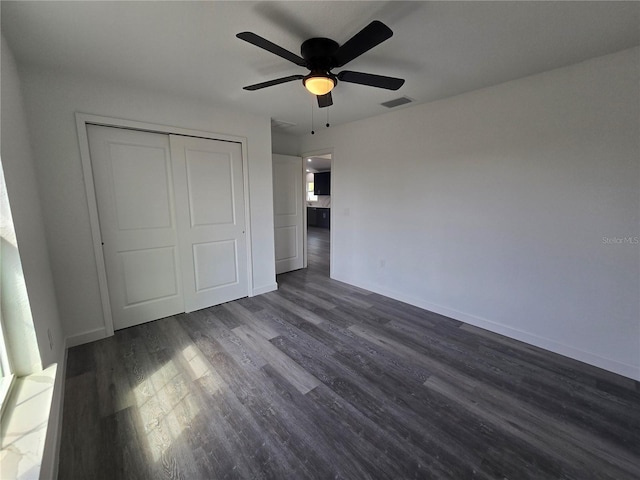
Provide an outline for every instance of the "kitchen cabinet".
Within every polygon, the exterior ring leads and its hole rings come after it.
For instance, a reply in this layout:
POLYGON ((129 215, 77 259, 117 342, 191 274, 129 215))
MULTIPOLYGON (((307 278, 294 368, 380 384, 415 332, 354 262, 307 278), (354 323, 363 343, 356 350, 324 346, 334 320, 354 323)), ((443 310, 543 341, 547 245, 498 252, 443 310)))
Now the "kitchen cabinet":
POLYGON ((330 229, 330 208, 314 207, 307 207, 307 225, 309 226, 330 229))
POLYGON ((314 195, 330 195, 331 183, 331 172, 321 172, 314 174, 314 195))
POLYGON ((317 222, 317 208, 313 207, 308 207, 307 210, 307 225, 310 226, 316 226, 317 222))

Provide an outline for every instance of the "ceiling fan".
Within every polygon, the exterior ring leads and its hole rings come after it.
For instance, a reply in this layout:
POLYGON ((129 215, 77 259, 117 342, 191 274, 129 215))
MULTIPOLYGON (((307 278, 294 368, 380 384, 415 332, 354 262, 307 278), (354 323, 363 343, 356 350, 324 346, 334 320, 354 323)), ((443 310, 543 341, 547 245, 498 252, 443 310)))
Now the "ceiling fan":
POLYGON ((310 71, 308 75, 292 75, 244 87, 244 89, 252 91, 300 79, 308 91, 317 96, 319 108, 327 107, 333 104, 331 91, 339 81, 393 90, 399 89, 404 83, 404 79, 366 73, 344 70, 335 75, 330 70, 342 67, 369 50, 390 38, 393 34, 392 30, 383 23, 377 20, 372 22, 342 45, 328 38, 311 38, 303 42, 301 46, 301 57, 275 44, 252 32, 243 32, 236 35, 240 39, 266 50, 310 71))

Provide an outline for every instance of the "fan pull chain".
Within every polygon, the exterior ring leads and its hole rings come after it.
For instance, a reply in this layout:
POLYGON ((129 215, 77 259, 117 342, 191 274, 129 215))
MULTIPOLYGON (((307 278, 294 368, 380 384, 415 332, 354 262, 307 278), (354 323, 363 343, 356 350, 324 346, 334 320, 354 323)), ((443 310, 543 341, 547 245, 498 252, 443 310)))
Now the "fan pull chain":
POLYGON ((326 110, 326 126, 327 128, 330 127, 329 118, 329 107, 327 107, 326 110))
POLYGON ((312 95, 311 100, 311 134, 314 135, 315 133, 314 129, 313 112, 313 104, 315 96, 314 98, 312 95))

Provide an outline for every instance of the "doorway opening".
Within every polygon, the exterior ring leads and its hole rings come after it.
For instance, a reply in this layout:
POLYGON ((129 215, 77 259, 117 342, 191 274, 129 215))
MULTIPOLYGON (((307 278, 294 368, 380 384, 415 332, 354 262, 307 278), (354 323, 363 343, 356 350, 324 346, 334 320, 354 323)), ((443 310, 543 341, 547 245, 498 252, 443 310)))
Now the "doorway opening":
POLYGON ((306 236, 307 267, 310 271, 330 278, 331 270, 331 196, 332 152, 305 155, 303 158, 305 173, 306 236))

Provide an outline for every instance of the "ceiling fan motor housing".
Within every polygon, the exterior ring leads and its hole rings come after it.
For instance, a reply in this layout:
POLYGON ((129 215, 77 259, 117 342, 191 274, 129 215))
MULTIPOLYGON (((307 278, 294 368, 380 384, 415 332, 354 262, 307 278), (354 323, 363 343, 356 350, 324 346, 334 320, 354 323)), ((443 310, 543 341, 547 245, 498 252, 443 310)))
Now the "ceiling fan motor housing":
POLYGON ((335 59, 335 55, 339 48, 339 44, 333 40, 326 38, 312 38, 303 42, 301 46, 301 54, 305 61, 309 70, 314 71, 320 70, 328 73, 331 69, 335 67, 337 63, 335 59))

